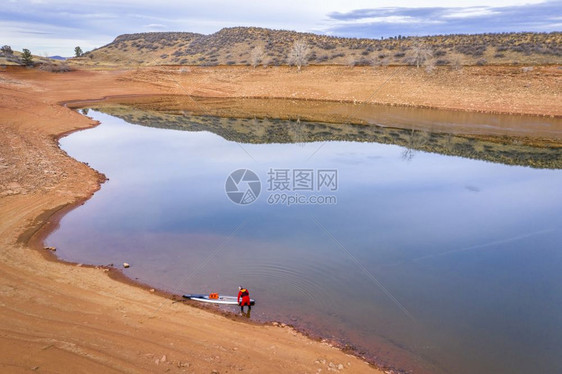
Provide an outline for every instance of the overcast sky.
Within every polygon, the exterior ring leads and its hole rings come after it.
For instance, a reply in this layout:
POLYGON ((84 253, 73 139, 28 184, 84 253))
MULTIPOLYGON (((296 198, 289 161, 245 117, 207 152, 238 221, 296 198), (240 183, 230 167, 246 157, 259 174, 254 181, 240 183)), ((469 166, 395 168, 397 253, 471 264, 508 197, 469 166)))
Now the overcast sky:
POLYGON ((71 56, 75 46, 79 45, 86 51, 107 44, 120 34, 153 31, 189 31, 207 34, 215 32, 225 27, 242 26, 254 26, 302 31, 341 36, 378 38, 399 35, 431 35, 435 34, 528 31, 562 31, 562 0, 547 1, 535 0, 458 1, 428 0, 422 1, 368 0, 287 0, 271 2, 264 0, 115 0, 82 1, 62 0, 2 0, 0 12, 0 44, 7 44, 17 51, 27 47, 35 54, 71 56))

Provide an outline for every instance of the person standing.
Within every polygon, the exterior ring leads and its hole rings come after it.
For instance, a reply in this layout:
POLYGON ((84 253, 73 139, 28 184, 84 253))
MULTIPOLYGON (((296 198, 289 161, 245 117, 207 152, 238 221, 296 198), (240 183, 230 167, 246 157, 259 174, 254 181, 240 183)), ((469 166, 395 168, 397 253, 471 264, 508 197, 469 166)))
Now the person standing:
POLYGON ((239 287, 238 298, 238 304, 239 304, 241 308, 241 312, 245 311, 244 310, 244 306, 246 305, 248 306, 248 310, 251 310, 251 305, 249 291, 245 288, 241 286, 239 287))

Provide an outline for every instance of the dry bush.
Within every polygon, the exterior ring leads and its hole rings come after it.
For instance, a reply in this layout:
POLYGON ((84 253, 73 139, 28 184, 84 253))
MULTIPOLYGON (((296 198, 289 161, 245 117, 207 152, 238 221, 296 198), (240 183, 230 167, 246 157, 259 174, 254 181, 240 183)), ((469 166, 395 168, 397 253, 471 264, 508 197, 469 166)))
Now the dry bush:
POLYGON ((360 57, 354 61, 354 66, 370 66, 373 64, 373 60, 368 58, 362 57, 360 57))
POLYGON ((426 59, 424 62, 424 68, 426 72, 426 73, 430 74, 434 72, 436 68, 436 63, 435 59, 431 58, 430 59, 426 59))
POLYGON ((482 57, 485 52, 487 48, 485 45, 475 45, 472 44, 468 45, 461 45, 456 47, 456 50, 460 53, 471 56, 476 57, 482 57))
POLYGON ((252 51, 250 55, 250 62, 252 66, 252 67, 256 68, 262 61, 265 55, 264 49, 261 45, 257 45, 252 51))
POLYGON ((300 71, 302 66, 305 66, 308 62, 308 57, 310 53, 310 48, 307 42, 301 39, 294 42, 288 55, 287 61, 289 65, 297 66, 298 71, 300 71))
POLYGON ((456 71, 458 71, 462 70, 463 66, 463 62, 461 58, 462 57, 456 56, 451 60, 450 64, 452 69, 456 71))
POLYGON ((52 60, 49 60, 43 63, 42 63, 39 69, 45 71, 55 73, 63 73, 72 71, 72 70, 69 65, 65 62, 54 63, 52 60))
POLYGON ((428 46, 421 40, 417 40, 414 44, 411 51, 411 60, 414 65, 418 68, 433 57, 433 53, 432 49, 428 46))

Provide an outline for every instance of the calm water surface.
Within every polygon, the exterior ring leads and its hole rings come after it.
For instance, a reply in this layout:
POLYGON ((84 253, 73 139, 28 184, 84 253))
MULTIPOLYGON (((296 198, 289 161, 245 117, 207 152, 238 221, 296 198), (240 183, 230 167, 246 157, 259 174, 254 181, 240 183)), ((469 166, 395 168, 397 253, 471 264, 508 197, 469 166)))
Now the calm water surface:
POLYGON ((100 265, 130 263, 126 275, 177 293, 203 292, 236 293, 238 284, 248 287, 258 302, 252 313, 252 319, 283 321, 354 346, 381 362, 420 372, 451 373, 562 373, 562 192, 562 171, 521 167, 421 152, 408 152, 401 146, 341 141, 292 144, 240 144, 206 131, 193 132, 140 127, 100 112, 90 111, 90 115, 103 123, 96 128, 74 134, 61 140, 62 148, 77 159, 106 174, 109 180, 93 198, 63 218, 60 227, 46 242, 57 247, 57 255, 66 260, 100 265), (337 169, 338 190, 314 193, 335 196, 338 204, 294 205, 268 204, 268 171, 272 169, 337 169), (252 169, 262 181, 261 196, 251 205, 235 205, 225 195, 225 181, 232 171, 242 168, 252 169))

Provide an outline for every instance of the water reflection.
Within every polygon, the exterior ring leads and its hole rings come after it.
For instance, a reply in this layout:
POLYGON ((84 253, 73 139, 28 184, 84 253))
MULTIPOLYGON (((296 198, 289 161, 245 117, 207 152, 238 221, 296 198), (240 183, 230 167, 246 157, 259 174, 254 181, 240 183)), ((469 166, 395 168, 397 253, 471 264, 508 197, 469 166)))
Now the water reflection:
POLYGON ((226 139, 240 143, 260 144, 265 143, 292 143, 302 146, 308 142, 344 141, 365 142, 400 145, 404 147, 402 158, 406 161, 411 160, 417 151, 429 152, 514 165, 558 169, 562 168, 562 152, 559 147, 537 147, 523 144, 521 140, 509 138, 492 138, 493 140, 484 140, 477 137, 415 129, 406 129, 364 124, 338 124, 301 121, 298 117, 294 120, 284 120, 265 118, 224 118, 212 116, 193 116, 184 111, 179 114, 159 110, 141 109, 128 105, 102 105, 98 110, 123 119, 129 123, 152 127, 192 131, 210 131, 226 139))
POLYGON ((91 110, 89 114, 103 123, 99 127, 63 138, 60 145, 72 156, 105 173, 111 179, 87 203, 64 217, 58 231, 49 236, 47 244, 57 246, 60 257, 83 263, 104 264, 129 262, 129 276, 178 293, 212 291, 233 295, 239 284, 247 285, 257 302, 250 318, 279 320, 355 346, 382 362, 421 372, 444 373, 498 373, 559 372, 562 368, 558 353, 562 350, 562 256, 560 250, 562 214, 562 171, 505 165, 497 162, 556 168, 561 156, 550 151, 514 144, 509 146, 442 134, 367 126, 300 122, 298 137, 290 122, 270 119, 229 119, 136 111, 118 106, 103 111, 144 126, 132 126, 115 117, 91 110), (265 195, 247 207, 233 204, 224 193, 226 176, 238 168, 251 168, 265 184, 269 168, 338 169, 337 205, 269 205, 265 195), (406 145, 415 150, 415 157, 403 160, 406 145), (494 163, 458 157, 462 154, 494 163), (441 148, 444 154, 426 152, 441 148), (157 127, 173 128, 187 131, 163 130, 157 127), (295 138, 307 140, 294 145, 295 138))

